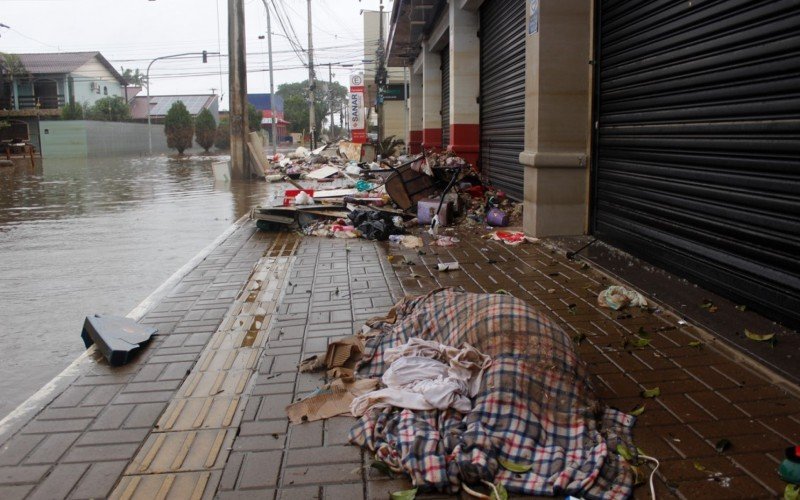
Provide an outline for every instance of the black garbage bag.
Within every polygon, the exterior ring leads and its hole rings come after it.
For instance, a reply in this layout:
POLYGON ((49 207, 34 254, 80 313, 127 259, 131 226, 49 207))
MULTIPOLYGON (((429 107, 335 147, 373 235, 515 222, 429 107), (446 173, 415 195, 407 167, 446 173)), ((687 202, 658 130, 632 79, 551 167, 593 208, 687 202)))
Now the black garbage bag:
POLYGON ((390 235, 403 233, 403 229, 395 226, 392 220, 392 215, 388 213, 367 209, 363 209, 359 208, 349 213, 348 218, 352 221, 352 225, 356 227, 363 235, 366 239, 382 241, 387 240, 390 235))

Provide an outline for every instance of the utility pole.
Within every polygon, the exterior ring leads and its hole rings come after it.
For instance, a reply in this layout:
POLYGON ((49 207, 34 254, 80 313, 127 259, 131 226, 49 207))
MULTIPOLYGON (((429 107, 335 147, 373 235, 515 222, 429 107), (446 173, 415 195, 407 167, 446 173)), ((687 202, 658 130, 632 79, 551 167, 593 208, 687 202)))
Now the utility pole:
POLYGON ((332 85, 332 68, 331 70, 332 63, 328 62, 329 70, 329 99, 330 121, 330 133, 331 131, 330 140, 333 141, 334 139, 334 114, 333 109, 334 99, 334 89, 332 85))
POLYGON ((267 26, 268 48, 269 71, 270 91, 271 123, 272 151, 273 155, 277 154, 277 119, 275 105, 274 83, 273 74, 272 40, 270 11, 266 0, 262 0, 266 11, 267 26))
POLYGON ((308 46, 309 84, 309 94, 310 98, 309 103, 309 128, 311 139, 311 149, 316 149, 317 145, 317 141, 315 125, 315 80, 313 60, 313 48, 312 25, 311 0, 307 0, 308 34, 308 46))
POLYGON ((376 105, 378 116, 378 142, 382 141, 384 137, 384 125, 383 90, 387 82, 387 77, 385 65, 384 31, 383 0, 381 0, 379 11, 379 33, 378 46, 376 50, 377 62, 378 67, 376 72, 375 81, 377 88, 377 100, 376 105))
POLYGON ((231 166, 232 176, 242 179, 247 178, 249 173, 247 150, 248 119, 247 114, 247 84, 246 71, 244 11, 243 0, 228 0, 228 28, 229 60, 230 130, 231 166))

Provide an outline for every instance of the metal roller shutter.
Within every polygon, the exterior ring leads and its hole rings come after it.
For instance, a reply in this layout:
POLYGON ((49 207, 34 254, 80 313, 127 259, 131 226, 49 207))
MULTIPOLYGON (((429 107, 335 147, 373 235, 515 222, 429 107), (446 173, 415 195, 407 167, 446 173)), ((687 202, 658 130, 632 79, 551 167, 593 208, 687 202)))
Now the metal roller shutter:
POLYGON ((593 229, 598 237, 790 325, 800 325, 800 84, 800 3, 796 0, 768 1, 738 0, 692 2, 603 0, 599 3, 598 98, 594 178, 593 229))
POLYGON ((524 149, 525 114, 524 110, 525 94, 525 39, 526 35, 525 16, 526 0, 486 0, 480 9, 480 55, 481 59, 480 78, 480 129, 481 137, 480 152, 481 168, 493 185, 503 190, 511 197, 520 201, 523 197, 523 167, 519 162, 519 155, 524 149))
POLYGON ((445 149, 449 146, 450 140, 450 55, 449 46, 444 48, 441 54, 441 80, 442 84, 441 99, 441 115, 442 137, 442 148, 445 149))

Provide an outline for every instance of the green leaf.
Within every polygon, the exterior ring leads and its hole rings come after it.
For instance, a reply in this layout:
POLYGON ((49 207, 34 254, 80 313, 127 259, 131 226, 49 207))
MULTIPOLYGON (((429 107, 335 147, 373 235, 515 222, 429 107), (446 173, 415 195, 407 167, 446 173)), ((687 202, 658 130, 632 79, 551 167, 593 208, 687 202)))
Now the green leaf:
POLYGON ((717 442, 715 446, 716 450, 718 453, 722 453, 729 449, 732 445, 732 443, 727 439, 723 438, 718 441, 717 442))
POLYGON ((702 347, 702 342, 698 341, 693 341, 688 344, 689 347, 693 347, 698 348, 702 347))
POLYGON ((660 396, 660 387, 656 387, 652 389, 645 389, 645 390, 641 392, 641 396, 645 398, 654 398, 660 396))
POLYGON ((490 500, 508 500, 508 492, 502 484, 495 484, 495 490, 493 490, 490 496, 490 500), (497 494, 494 494, 496 490, 497 494))
POLYGON ((787 484, 784 493, 783 500, 800 500, 800 485, 787 484))
POLYGON ((702 472, 705 471, 706 471, 706 467, 699 463, 700 462, 695 461, 693 464, 695 469, 702 472))
POLYGON ((718 308, 714 303, 709 300, 705 299, 701 303, 700 307, 705 309, 712 313, 716 312, 718 308))
POLYGON ((373 468, 387 476, 393 476, 394 474, 390 467, 384 461, 374 460, 370 465, 371 468, 373 468))
POLYGON ((630 462, 633 458, 633 456, 626 446, 621 443, 617 445, 616 450, 617 454, 624 458, 626 461, 630 462))
POLYGON ((499 464, 504 468, 512 472, 519 473, 525 473, 531 470, 534 464, 527 464, 517 463, 510 461, 502 459, 498 459, 499 464))
POLYGON ((647 346, 650 345, 650 340, 646 339, 636 336, 632 342, 630 343, 634 346, 638 348, 642 348, 647 346))
POLYGON ((628 414, 635 416, 639 416, 642 415, 645 410, 646 405, 644 404, 638 406, 633 410, 628 414))
POLYGON ((390 496, 391 500, 414 500, 417 492, 417 488, 393 492, 392 492, 390 496))
POLYGON ((767 341, 772 340, 775 334, 774 333, 764 334, 758 334, 751 331, 745 328, 744 332, 747 338, 754 341, 767 341))
POLYGON ((511 295, 507 290, 503 289, 499 289, 495 291, 495 294, 510 295, 511 295))

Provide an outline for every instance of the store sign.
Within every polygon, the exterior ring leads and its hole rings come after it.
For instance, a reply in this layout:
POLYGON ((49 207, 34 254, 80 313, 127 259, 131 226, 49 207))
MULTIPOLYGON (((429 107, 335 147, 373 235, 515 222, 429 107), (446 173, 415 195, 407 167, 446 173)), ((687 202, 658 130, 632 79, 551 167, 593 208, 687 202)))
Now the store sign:
POLYGON ((386 86, 383 92, 384 101, 401 101, 405 100, 407 93, 407 89, 404 89, 404 84, 390 84, 386 86))
POLYGON ((352 136, 352 141, 356 143, 363 143, 367 142, 366 128, 364 114, 364 79, 363 74, 355 73, 350 75, 350 88, 348 104, 348 118, 352 136))

